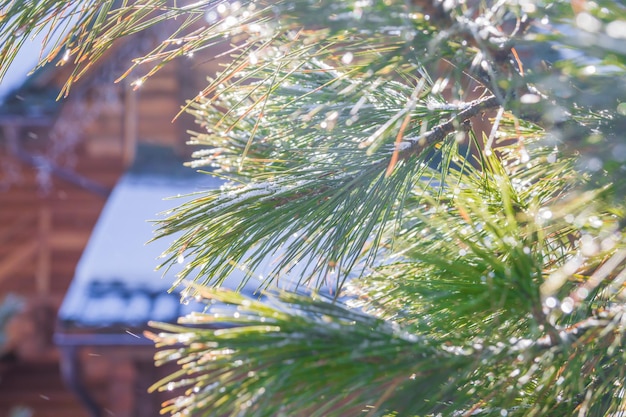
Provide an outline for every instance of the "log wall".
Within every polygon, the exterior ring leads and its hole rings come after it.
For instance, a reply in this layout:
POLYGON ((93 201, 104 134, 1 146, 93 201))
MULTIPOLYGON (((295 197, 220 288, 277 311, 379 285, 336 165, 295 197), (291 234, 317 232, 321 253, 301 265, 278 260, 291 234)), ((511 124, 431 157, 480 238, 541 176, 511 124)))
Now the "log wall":
MULTIPOLYGON (((30 126, 22 121, 11 124, 10 120, 0 133, 0 163, 11 163, 19 175, 7 186, 0 188, 0 303, 9 292, 21 297, 27 302, 24 311, 15 317, 8 326, 9 344, 0 347, 0 417, 6 416, 13 407, 26 406, 35 411, 34 416, 86 416, 72 395, 63 390, 58 371, 59 353, 51 341, 56 314, 74 274, 75 269, 107 197, 106 190, 110 190, 132 162, 137 143, 146 143, 170 146, 185 154, 191 154, 185 145, 186 131, 192 124, 188 117, 171 122, 183 102, 183 92, 200 91, 208 70, 212 72, 215 64, 192 67, 188 61, 172 62, 134 92, 126 81, 109 90, 106 103, 92 102, 103 98, 87 80, 79 87, 85 90, 76 95, 85 102, 70 99, 61 103, 62 109, 53 127, 30 126), (16 154, 16 142, 20 153, 32 156, 49 154, 69 129, 77 136, 67 153, 58 158, 57 171, 52 173, 49 186, 42 189, 36 166, 16 154), (18 135, 13 143, 9 139, 10 134, 18 135)), ((113 392, 100 397, 107 409, 120 408, 113 392)), ((107 363, 119 363, 129 367, 127 361, 118 360, 124 352, 113 352, 107 363)), ((102 375, 89 375, 96 382, 106 379, 112 367, 102 367, 102 375)), ((8 182, 0 168, 0 184, 8 182)), ((120 415, 132 415, 131 411, 118 410, 120 415)), ((133 364, 141 369, 151 364, 133 364)), ((146 372, 140 372, 131 378, 145 376, 146 372)))

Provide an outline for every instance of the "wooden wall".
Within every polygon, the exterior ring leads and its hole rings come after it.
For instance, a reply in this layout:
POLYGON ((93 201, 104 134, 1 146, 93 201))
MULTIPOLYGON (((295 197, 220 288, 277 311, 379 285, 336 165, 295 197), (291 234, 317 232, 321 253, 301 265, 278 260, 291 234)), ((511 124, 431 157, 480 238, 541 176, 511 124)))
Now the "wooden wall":
POLYGON ((27 125, 15 127, 22 153, 33 156, 49 152, 55 140, 64 140, 55 125, 61 124, 75 126, 80 136, 75 146, 57 162, 58 172, 51 174, 51 185, 47 191, 39 187, 37 168, 22 158, 14 157, 0 137, 0 156, 3 161, 12 160, 19 168, 19 180, 5 189, 0 189, 0 295, 9 292, 25 295, 48 293, 62 295, 72 277, 75 265, 106 199, 98 190, 110 190, 123 172, 132 162, 137 143, 147 143, 174 147, 181 154, 191 153, 185 144, 188 138, 186 131, 194 124, 187 114, 174 121, 184 99, 184 92, 199 91, 206 72, 206 65, 190 70, 186 61, 180 61, 166 66, 134 92, 124 81, 116 86, 114 99, 98 107, 96 117, 89 108, 97 94, 81 94, 85 102, 74 103, 71 96, 63 105, 58 122, 50 129, 55 135, 51 138, 27 125), (85 124, 81 108, 85 108, 90 123, 85 124), (78 185, 76 181, 92 182, 94 187, 78 185), (74 182, 67 180, 66 172, 75 177, 74 182))
MULTIPOLYGON (((69 413, 72 407, 79 407, 75 401, 55 391, 60 401, 56 410, 53 402, 41 399, 42 386, 34 382, 44 373, 52 385, 58 385, 58 369, 59 353, 51 341, 57 311, 74 274, 75 268, 107 197, 102 190, 111 190, 119 178, 132 162, 137 142, 171 146, 181 154, 191 154, 184 144, 187 139, 186 130, 194 125, 188 116, 172 122, 185 98, 190 98, 202 88, 207 73, 215 70, 215 64, 193 66, 189 61, 182 60, 166 66, 134 92, 129 82, 122 82, 105 91, 86 78, 61 106, 61 110, 52 127, 29 126, 27 122, 12 123, 9 119, 0 132, 0 163, 9 161, 19 172, 18 180, 0 191, 0 301, 10 292, 26 299, 26 309, 12 321, 8 328, 10 343, 0 355, 11 349, 18 355, 14 367, 0 366, 0 417, 13 406, 24 405, 40 411, 34 415, 85 415, 81 412, 69 413), (55 141, 62 141, 67 130, 77 135, 67 154, 57 158, 58 165, 52 173, 50 187, 45 190, 40 186, 37 168, 25 156, 47 155, 55 148, 55 141), (33 391, 19 394, 6 388, 12 378, 25 391, 32 385, 33 391), (11 134, 15 135, 21 157, 17 156, 9 140, 11 134)), ((61 70, 50 82, 62 82, 64 75, 61 70)), ((0 169, 0 183, 4 180, 0 169)))

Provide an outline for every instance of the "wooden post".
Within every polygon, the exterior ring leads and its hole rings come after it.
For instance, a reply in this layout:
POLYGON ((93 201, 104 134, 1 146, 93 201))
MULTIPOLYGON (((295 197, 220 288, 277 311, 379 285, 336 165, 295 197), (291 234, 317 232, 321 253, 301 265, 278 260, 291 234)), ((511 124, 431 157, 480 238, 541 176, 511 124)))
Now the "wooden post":
POLYGON ((50 292, 51 259, 50 240, 52 217, 50 208, 45 204, 39 209, 38 228, 39 246, 36 277, 36 283, 37 293, 40 295, 46 295, 50 292))
POLYGON ((134 162, 137 143, 137 121, 138 117, 137 112, 137 96, 138 92, 133 90, 133 88, 129 82, 124 82, 124 103, 122 119, 123 119, 123 141, 122 145, 123 161, 125 167, 129 166, 134 162))
POLYGON ((7 124, 3 124, 3 130, 7 145, 7 150, 8 148, 9 153, 14 154, 17 152, 18 147, 19 131, 19 127, 15 124, 5 123, 7 124))
POLYGON ((109 356, 112 361, 109 388, 109 397, 107 407, 111 414, 118 417, 137 417, 136 409, 137 405, 136 398, 136 386, 137 374, 135 364, 129 354, 125 350, 121 350, 109 356))
POLYGON ((82 364, 79 355, 79 347, 72 345, 60 346, 61 359, 60 364, 61 374, 66 384, 77 396, 80 401, 88 410, 91 417, 102 417, 103 413, 99 404, 95 401, 86 387, 86 382, 84 379, 82 364))

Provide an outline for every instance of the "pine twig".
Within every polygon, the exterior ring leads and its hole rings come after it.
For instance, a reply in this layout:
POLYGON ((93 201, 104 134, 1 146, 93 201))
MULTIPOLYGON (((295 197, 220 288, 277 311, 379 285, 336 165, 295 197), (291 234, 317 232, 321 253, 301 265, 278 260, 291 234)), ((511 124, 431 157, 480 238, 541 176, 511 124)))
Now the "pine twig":
POLYGON ((401 152, 405 158, 418 153, 423 149, 436 143, 443 141, 447 135, 455 131, 460 121, 462 123, 481 112, 489 109, 499 107, 500 103, 496 96, 490 95, 465 104, 460 112, 445 122, 441 123, 430 130, 416 137, 408 137, 398 144, 401 152))

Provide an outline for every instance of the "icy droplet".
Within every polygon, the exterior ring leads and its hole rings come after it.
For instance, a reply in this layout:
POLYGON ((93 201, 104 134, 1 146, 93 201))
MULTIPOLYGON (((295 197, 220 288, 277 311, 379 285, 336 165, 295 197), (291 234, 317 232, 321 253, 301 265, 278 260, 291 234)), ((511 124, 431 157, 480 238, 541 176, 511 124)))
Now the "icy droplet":
POLYGON ((553 214, 550 209, 545 208, 541 208, 538 213, 541 219, 548 220, 552 218, 553 214))
POLYGON ((539 102, 541 98, 539 95, 533 94, 525 94, 520 97, 520 102, 524 104, 534 104, 539 103, 539 102))
POLYGON ((595 172, 600 170, 603 166, 603 162, 598 158, 594 157, 589 160, 587 164, 587 167, 590 171, 595 172))
POLYGON ((354 57, 352 53, 350 52, 346 52, 341 59, 342 63, 347 65, 351 63, 354 57))
POLYGON ((587 75, 591 75, 595 74, 597 70, 595 66, 591 65, 588 65, 582 69, 582 74, 587 75))
POLYGON ((596 18, 590 14, 586 12, 581 12, 576 17, 576 25, 580 28, 586 31, 591 32, 598 32, 602 27, 602 23, 596 18))
POLYGON ((557 306, 558 302, 556 298, 552 297, 548 297, 545 301, 545 305, 549 308, 554 308, 557 306))
POLYGON ((228 16, 224 21, 224 25, 227 29, 228 28, 235 26, 238 22, 236 17, 232 16, 228 16))
POLYGON ((576 296, 580 298, 581 299, 585 299, 589 294, 589 293, 588 289, 582 287, 576 290, 576 296))
POLYGON ((218 19, 219 17, 216 11, 212 10, 209 10, 205 15, 205 19, 207 23, 211 24, 215 23, 218 19))
POLYGON ((608 36, 617 39, 622 39, 626 38, 626 21, 622 20, 615 20, 608 23, 605 29, 608 36))
POLYGON ((572 312, 574 308, 574 300, 569 297, 567 297, 562 301, 561 306, 561 310, 566 314, 568 314, 572 312))
POLYGON ((520 0, 520 5, 525 13, 531 14, 535 12, 537 10, 536 6, 534 2, 529 0, 520 0))
POLYGON ((183 254, 179 254, 177 258, 177 263, 181 264, 184 263, 185 259, 184 255, 183 254))
MULTIPOLYGON (((622 144, 617 144, 614 148, 612 152, 612 155, 615 160, 619 162, 625 162, 626 160, 626 145, 622 144)), ((623 115, 626 115, 626 103, 621 103, 620 106, 624 105, 624 110, 623 115)), ((618 106, 618 110, 619 112, 619 108, 618 106)))
POLYGON ((257 56, 253 51, 249 56, 249 61, 251 65, 256 65, 259 61, 257 56))
POLYGON ((599 228, 602 227, 603 222, 602 221, 599 217, 595 216, 590 216, 588 219, 588 221, 591 227, 595 228, 599 228))
POLYGON ((587 235, 582 236, 580 240, 581 244, 581 251, 584 256, 592 256, 596 254, 599 250, 599 246, 595 239, 591 235, 585 234, 587 235))
POLYGON ((528 153, 525 149, 521 149, 523 150, 520 153, 520 162, 524 164, 529 162, 530 161, 530 157, 528 153))

